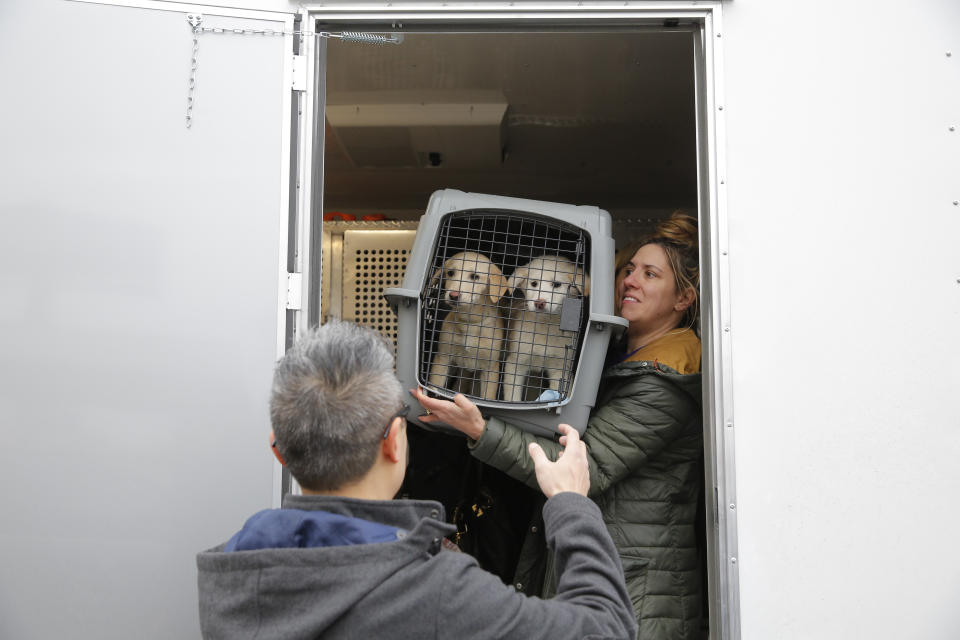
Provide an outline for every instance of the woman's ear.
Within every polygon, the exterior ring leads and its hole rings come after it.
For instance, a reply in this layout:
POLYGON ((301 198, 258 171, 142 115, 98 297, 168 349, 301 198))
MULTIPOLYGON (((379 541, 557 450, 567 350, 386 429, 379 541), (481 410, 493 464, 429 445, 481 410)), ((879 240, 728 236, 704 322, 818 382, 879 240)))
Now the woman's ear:
POLYGON ((674 307, 674 311, 683 312, 696 300, 696 295, 695 291, 692 287, 688 287, 678 296, 677 301, 674 307))

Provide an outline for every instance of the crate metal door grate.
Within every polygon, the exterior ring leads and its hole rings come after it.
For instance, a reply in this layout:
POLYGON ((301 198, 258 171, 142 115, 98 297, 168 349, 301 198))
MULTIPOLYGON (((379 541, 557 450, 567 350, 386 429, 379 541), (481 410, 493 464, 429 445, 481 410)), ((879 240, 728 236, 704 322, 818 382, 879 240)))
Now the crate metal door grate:
POLYGON ((430 275, 422 292, 419 377, 432 389, 463 393, 481 400, 552 404, 568 399, 588 318, 588 305, 583 302, 589 291, 589 236, 578 227, 534 214, 493 210, 468 210, 447 215, 439 225, 428 271, 430 275))

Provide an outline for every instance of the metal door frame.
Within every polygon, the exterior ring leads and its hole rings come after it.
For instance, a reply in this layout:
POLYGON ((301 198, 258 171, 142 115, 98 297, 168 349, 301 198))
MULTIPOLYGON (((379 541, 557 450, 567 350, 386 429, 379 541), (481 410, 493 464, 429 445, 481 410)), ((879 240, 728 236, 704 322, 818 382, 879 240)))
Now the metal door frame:
MULTIPOLYGON (((737 533, 729 290, 730 286, 725 186, 721 4, 720 0, 664 2, 498 2, 463 5, 435 0, 401 4, 339 1, 305 6, 300 13, 304 30, 312 30, 318 19, 327 25, 369 26, 376 32, 381 25, 422 26, 427 29, 481 27, 486 30, 555 27, 659 26, 674 18, 692 26, 695 55, 698 162, 698 197, 700 206, 702 327, 704 361, 703 386, 708 565, 711 637, 735 640, 740 638, 739 575, 737 564, 737 533)), ((319 247, 323 186, 322 156, 315 159, 313 151, 324 149, 325 40, 308 38, 304 52, 307 57, 309 83, 303 111, 312 115, 302 130, 300 162, 300 211, 311 211, 300 219, 300 238, 317 237, 305 248, 312 274, 304 278, 305 300, 309 300, 308 316, 313 324, 319 316, 319 257, 308 255, 312 247, 319 247)))

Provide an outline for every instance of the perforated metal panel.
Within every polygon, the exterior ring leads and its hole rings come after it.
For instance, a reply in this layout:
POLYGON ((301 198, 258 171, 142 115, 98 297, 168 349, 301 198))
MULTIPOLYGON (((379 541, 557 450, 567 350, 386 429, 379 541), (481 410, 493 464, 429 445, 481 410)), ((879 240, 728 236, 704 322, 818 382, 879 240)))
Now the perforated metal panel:
POLYGON ((402 282, 408 258, 415 236, 415 230, 365 230, 348 230, 344 232, 342 255, 343 273, 341 301, 342 319, 353 321, 378 331, 395 343, 397 338, 397 318, 384 299, 382 293, 385 288, 399 286, 402 282))

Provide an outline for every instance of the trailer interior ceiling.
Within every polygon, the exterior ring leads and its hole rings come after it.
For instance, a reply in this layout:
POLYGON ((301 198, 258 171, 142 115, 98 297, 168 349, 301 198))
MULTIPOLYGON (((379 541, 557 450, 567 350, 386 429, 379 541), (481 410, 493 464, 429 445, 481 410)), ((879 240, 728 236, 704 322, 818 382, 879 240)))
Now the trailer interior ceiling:
POLYGON ((610 211, 616 221, 655 218, 681 206, 695 212, 697 195, 693 38, 686 28, 637 28, 632 30, 438 33, 405 33, 402 44, 374 47, 329 40, 326 59, 326 123, 324 173, 324 211, 382 213, 389 218, 414 219, 422 214, 432 191, 444 188, 568 203, 597 205, 610 211))

